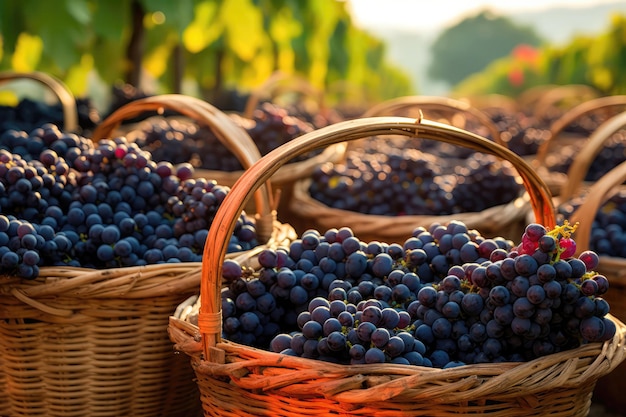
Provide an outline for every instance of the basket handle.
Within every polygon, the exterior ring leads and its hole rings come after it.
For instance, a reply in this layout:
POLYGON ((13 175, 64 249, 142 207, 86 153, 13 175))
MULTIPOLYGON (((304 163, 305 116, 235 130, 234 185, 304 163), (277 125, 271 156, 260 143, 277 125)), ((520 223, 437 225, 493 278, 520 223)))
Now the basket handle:
POLYGON ((244 172, 234 185, 217 212, 209 232, 203 256, 200 292, 202 299, 198 320, 199 329, 202 334, 202 340, 205 359, 218 361, 218 350, 213 349, 220 340, 222 326, 221 315, 220 287, 222 280, 222 266, 225 256, 229 237, 234 230, 236 219, 250 197, 251 193, 267 180, 285 163, 295 157, 310 151, 336 143, 380 135, 398 135, 431 139, 469 148, 481 152, 494 155, 510 161, 517 170, 530 197, 531 205, 537 221, 552 229, 555 223, 555 216, 551 193, 546 185, 533 169, 519 156, 505 147, 483 137, 452 126, 427 120, 398 117, 371 117, 339 122, 303 135, 271 151, 244 172))
POLYGON ((248 98, 242 117, 252 120, 254 112, 258 105, 262 97, 266 96, 275 97, 280 96, 284 91, 289 92, 294 92, 299 93, 306 97, 310 97, 317 103, 320 108, 323 108, 324 97, 322 92, 312 86, 309 82, 304 79, 286 75, 280 72, 276 72, 271 76, 259 87, 252 92, 248 98))
POLYGON ((620 186, 626 181, 626 160, 612 169, 590 187, 584 197, 584 201, 575 211, 571 216, 570 223, 580 222, 576 230, 577 254, 581 252, 589 249, 589 244, 592 224, 595 217, 602 204, 618 191, 620 186))
POLYGON ((586 101, 574 107, 566 112, 551 125, 549 138, 541 143, 537 151, 534 164, 538 166, 545 166, 547 156, 552 145, 556 142, 555 138, 559 136, 565 128, 580 117, 596 110, 605 110, 613 107, 626 106, 626 95, 616 95, 610 96, 602 97, 586 101))
POLYGON ((45 73, 36 71, 32 72, 22 72, 4 71, 0 73, 0 84, 14 80, 25 79, 30 79, 38 82, 42 84, 52 91, 56 96, 61 104, 63 111, 64 124, 63 129, 70 132, 76 132, 78 129, 78 112, 75 97, 66 85, 57 78, 45 73))
MULTIPOLYGON (((234 122, 230 117, 206 101, 190 96, 179 94, 162 94, 132 101, 117 109, 98 125, 95 129, 92 136, 94 141, 110 137, 123 121, 140 115, 145 112, 152 111, 163 113, 165 109, 173 110, 198 122, 205 125, 214 132, 216 136, 237 158, 244 168, 248 168, 261 158, 261 154, 253 141, 245 130, 234 122)), ((257 232, 261 240, 265 242, 270 238, 273 228, 275 213, 275 208, 269 179, 255 194, 255 205, 257 213, 257 232)))
POLYGON ((626 111, 609 119, 601 124, 590 136, 585 143, 582 149, 579 151, 569 167, 567 175, 568 179, 562 186, 559 195, 561 201, 567 201, 579 190, 590 167, 596 157, 601 151, 606 141, 614 134, 626 125, 626 111))
POLYGON ((506 147, 506 143, 502 140, 500 132, 497 126, 487 114, 465 101, 446 97, 434 96, 404 96, 385 101, 374 106, 367 110, 362 116, 363 118, 378 116, 393 116, 398 114, 396 112, 418 107, 430 108, 438 110, 467 113, 475 118, 486 127, 487 127, 495 142, 506 147))
POLYGON ((598 90, 586 84, 568 84, 558 86, 551 89, 540 96, 536 103, 534 114, 539 117, 542 117, 547 114, 549 109, 560 101, 569 98, 575 98, 579 100, 586 96, 591 96, 591 100, 598 97, 598 90))

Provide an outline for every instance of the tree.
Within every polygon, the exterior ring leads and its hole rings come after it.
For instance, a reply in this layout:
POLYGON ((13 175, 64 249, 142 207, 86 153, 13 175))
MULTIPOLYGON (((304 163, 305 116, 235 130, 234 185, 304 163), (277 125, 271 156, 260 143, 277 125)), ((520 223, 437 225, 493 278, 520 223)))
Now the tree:
POLYGON ((443 31, 431 46, 432 60, 428 70, 430 77, 455 85, 470 75, 481 71, 489 64, 495 60, 507 56, 519 44, 538 46, 542 43, 542 39, 536 34, 532 28, 517 25, 508 18, 496 15, 488 10, 484 10, 473 16, 466 18, 458 24, 443 31))

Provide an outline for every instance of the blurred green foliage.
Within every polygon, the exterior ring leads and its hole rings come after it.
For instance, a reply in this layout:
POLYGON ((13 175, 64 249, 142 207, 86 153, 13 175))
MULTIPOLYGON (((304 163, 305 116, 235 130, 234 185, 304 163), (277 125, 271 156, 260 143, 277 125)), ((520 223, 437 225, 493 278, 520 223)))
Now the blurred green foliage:
POLYGON ((499 16, 488 10, 484 10, 471 17, 466 18, 459 23, 444 30, 437 38, 431 46, 432 59, 428 71, 431 78, 447 82, 451 85, 455 85, 470 75, 481 71, 494 60, 507 56, 514 47, 519 44, 538 46, 543 42, 531 27, 519 26, 507 17, 499 16))
POLYGON ((205 96, 226 89, 252 90, 277 72, 303 78, 328 95, 329 102, 352 99, 361 102, 374 102, 416 92, 407 74, 387 62, 385 44, 354 25, 344 2, 332 0, 299 1, 295 0, 34 0, 2 0, 0 4, 0 70, 29 71, 44 71, 66 82, 75 95, 89 94, 90 77, 95 76, 108 85, 127 83, 138 86, 151 81, 156 93, 179 92, 183 85, 205 96))
POLYGON ((578 84, 591 86, 604 95, 626 94, 626 20, 626 16, 615 14, 611 19, 610 25, 606 31, 596 36, 578 36, 566 45, 558 47, 549 45, 538 48, 520 46, 509 55, 493 62, 484 70, 467 78, 454 87, 455 95, 473 96, 496 93, 514 97, 533 87, 543 85, 555 85, 578 84), (526 49, 526 53, 520 53, 521 49, 526 49))

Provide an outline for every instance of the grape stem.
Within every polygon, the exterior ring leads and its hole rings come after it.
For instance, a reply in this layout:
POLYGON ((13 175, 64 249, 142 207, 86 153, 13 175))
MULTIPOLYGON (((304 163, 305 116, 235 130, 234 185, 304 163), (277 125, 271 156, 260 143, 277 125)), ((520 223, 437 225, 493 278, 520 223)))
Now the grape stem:
POLYGON ((555 238, 556 242, 556 253, 553 259, 552 263, 559 262, 561 254, 567 249, 560 245, 560 239, 571 239, 571 234, 575 232, 579 225, 579 221, 572 225, 571 226, 568 220, 564 220, 562 225, 558 225, 553 229, 546 234, 555 238))

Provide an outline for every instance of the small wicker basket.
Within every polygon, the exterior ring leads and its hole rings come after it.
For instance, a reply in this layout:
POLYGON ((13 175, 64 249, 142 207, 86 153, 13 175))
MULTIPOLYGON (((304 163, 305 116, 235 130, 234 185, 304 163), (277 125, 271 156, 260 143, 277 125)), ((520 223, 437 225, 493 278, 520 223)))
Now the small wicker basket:
POLYGON ((30 72, 22 72, 4 71, 0 73, 0 84, 18 80, 27 79, 33 80, 40 83, 52 92, 59 101, 63 110, 63 130, 69 132, 76 132, 78 129, 78 112, 74 96, 67 86, 60 80, 46 73, 36 71, 30 72))
MULTIPOLYGON (((198 390, 190 363, 180 355, 175 355, 167 335, 168 318, 184 300, 197 293, 200 281, 201 262, 174 263, 98 270, 66 267, 41 267, 38 279, 30 281, 0 275, 0 416, 21 417, 59 417, 76 416, 191 417, 199 414, 201 409, 198 390)), ((173 107, 222 132, 225 143, 247 167, 259 157, 253 144, 239 141, 225 129, 206 103, 186 96, 164 95, 149 98, 120 112, 173 107)), ((246 252, 229 254, 228 257, 251 257, 266 245, 283 244, 296 235, 292 227, 276 222, 268 182, 255 193, 257 208, 255 218, 260 245, 246 252)), ((96 137, 105 137, 114 124, 98 126, 96 137)))
MULTIPOLYGON (((380 134, 398 134, 407 136, 428 135, 453 143, 470 143, 473 148, 487 151, 492 149, 485 138, 465 134, 449 126, 427 121, 396 117, 380 117, 343 122, 307 134, 271 152, 247 170, 228 195, 228 202, 217 211, 218 226, 210 229, 208 238, 214 245, 206 252, 202 262, 201 303, 197 326, 171 316, 168 331, 177 348, 189 356, 197 377, 205 416, 266 416, 279 417, 312 416, 456 416, 460 415, 521 416, 585 416, 589 413, 592 390, 597 379, 614 369, 625 357, 626 326, 615 318, 617 332, 613 339, 604 343, 588 344, 572 350, 550 355, 524 363, 500 363, 473 365, 442 369, 390 364, 370 365, 341 365, 273 353, 221 339, 222 330, 220 294, 222 270, 228 236, 234 228, 234 221, 255 189, 272 175, 287 160, 306 151, 337 142, 380 134)), ((554 213, 550 196, 540 178, 527 165, 523 165, 520 173, 530 190, 532 205, 537 220, 549 226, 554 225, 554 213)))
MULTIPOLYGON (((468 227, 480 230, 483 235, 492 237, 499 236, 513 239, 519 237, 523 231, 526 217, 531 214, 529 198, 527 193, 506 204, 497 205, 481 211, 441 215, 415 215, 393 216, 367 214, 330 207, 312 197, 309 190, 312 179, 306 178, 297 182, 294 186, 294 194, 289 207, 294 216, 290 223, 297 227, 303 225, 325 230, 340 224, 351 227, 362 240, 404 241, 416 226, 427 226, 435 222, 446 223, 454 219, 464 222, 468 227)), ((520 165, 528 166, 522 159, 498 143, 486 139, 480 152, 497 156, 501 159, 510 162, 513 167, 519 170, 520 165)), ((449 131, 444 130, 433 133, 429 131, 420 134, 420 138, 450 143, 445 137, 447 132, 454 132, 453 135, 478 137, 478 135, 451 126, 449 131)), ((389 110, 412 107, 416 102, 415 97, 395 101, 389 110)), ((460 139, 454 141, 453 145, 463 148, 475 150, 467 141, 460 139)), ((386 112, 371 109, 369 113, 376 115, 386 112)), ((448 106, 448 100, 444 100, 438 107, 448 106)), ((495 125, 489 129, 498 132, 495 125)), ((467 104, 463 108, 472 109, 467 104)), ((499 133, 496 140, 500 140, 499 133)), ((448 110, 455 107, 447 107, 448 110)))

